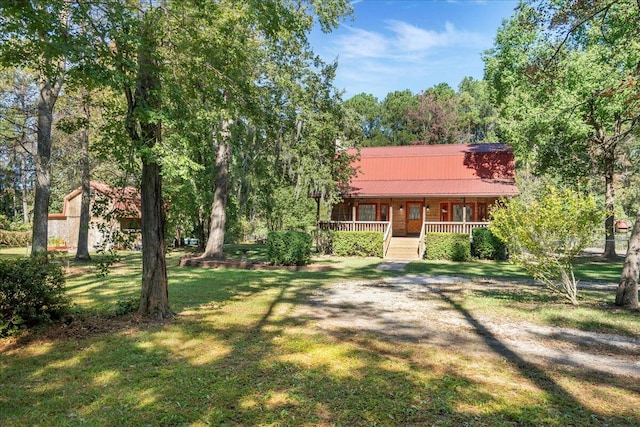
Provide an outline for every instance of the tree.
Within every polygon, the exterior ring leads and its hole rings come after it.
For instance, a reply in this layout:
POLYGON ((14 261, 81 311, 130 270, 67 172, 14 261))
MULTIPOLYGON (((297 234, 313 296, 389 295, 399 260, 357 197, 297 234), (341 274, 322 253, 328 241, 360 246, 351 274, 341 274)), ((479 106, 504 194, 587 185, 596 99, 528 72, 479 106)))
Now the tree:
MULTIPOLYGON (((275 2, 269 6, 278 7, 278 13, 269 17, 263 12, 264 3, 212 2, 206 9, 183 7, 179 18, 207 31, 178 34, 172 41, 183 47, 177 51, 189 53, 176 56, 175 66, 187 84, 182 89, 190 102, 183 105, 174 104, 177 111, 196 113, 188 118, 191 129, 197 129, 197 140, 214 148, 216 160, 214 188, 209 220, 209 234, 203 257, 222 258, 227 216, 227 204, 234 179, 234 162, 241 162, 246 173, 246 162, 252 163, 254 157, 264 156, 278 163, 279 155, 299 161, 295 148, 299 146, 317 147, 304 138, 309 120, 305 114, 314 99, 321 99, 324 88, 317 85, 313 76, 332 76, 331 68, 324 65, 311 51, 307 41, 307 34, 312 29, 314 15, 308 10, 292 4, 275 2), (311 85, 317 90, 312 96, 303 95, 311 85), (202 78, 203 63, 208 71, 207 78, 202 78)), ((337 24, 337 19, 349 10, 348 2, 341 1, 322 8, 322 2, 309 2, 315 5, 315 14, 325 31, 337 24)), ((331 161, 335 155, 335 145, 338 134, 334 133, 331 142, 331 161)), ((326 138, 322 147, 314 149, 303 155, 317 154, 326 144, 326 138)), ((321 159, 327 160, 325 150, 321 159)), ((308 2, 298 2, 299 6, 308 2)))
POLYGON ((496 111, 491 102, 487 84, 485 80, 476 80, 470 77, 464 77, 458 87, 458 108, 459 130, 462 140, 469 143, 486 142, 491 142, 496 140, 495 131, 495 126, 497 118, 496 111))
POLYGON ((627 251, 624 263, 620 281, 616 294, 615 305, 627 308, 638 309, 638 280, 640 273, 640 208, 638 208, 627 251))
POLYGON ((142 284, 139 314, 153 315, 160 320, 174 316, 169 304, 165 252, 165 209, 162 192, 162 169, 161 162, 155 149, 162 141, 162 123, 161 119, 162 97, 161 77, 162 57, 159 49, 161 41, 164 20, 161 9, 145 9, 141 4, 137 12, 139 18, 135 22, 138 33, 138 42, 136 48, 135 78, 129 81, 124 88, 127 104, 127 113, 125 119, 126 130, 142 162, 141 185, 141 211, 143 254, 142 284))
POLYGON ((385 98, 382 104, 382 125, 386 136, 388 140, 388 145, 407 145, 419 138, 411 129, 408 117, 408 112, 415 109, 418 100, 410 90, 390 92, 385 98))
POLYGON ((71 8, 69 0, 35 1, 28 2, 5 2, 0 5, 0 12, 4 18, 0 20, 0 64, 12 66, 27 66, 36 73, 39 89, 39 95, 37 107, 37 150, 35 158, 36 175, 35 186, 35 197, 33 221, 33 238, 32 255, 47 250, 48 219, 51 172, 50 164, 51 150, 51 135, 54 118, 53 113, 67 70, 68 55, 75 45, 73 32, 69 25, 71 8))
POLYGON ((500 107, 502 137, 513 144, 521 158, 530 159, 539 173, 556 173, 566 181, 583 182, 594 176, 600 177, 604 185, 605 207, 609 214, 605 221, 605 258, 615 258, 614 223, 614 194, 616 163, 622 146, 628 143, 640 119, 640 100, 637 96, 639 46, 637 42, 639 5, 634 1, 616 0, 602 3, 580 2, 558 2, 542 0, 522 4, 515 15, 499 30, 495 46, 486 56, 486 76, 492 88, 494 99, 500 107))
POLYGON ((11 206, 7 205, 4 210, 5 214, 15 222, 21 210, 21 219, 25 226, 30 222, 29 209, 29 194, 32 188, 33 159, 35 151, 37 129, 35 124, 36 108, 38 96, 38 92, 34 76, 28 72, 15 68, 9 68, 0 74, 0 131, 0 155, 4 163, 2 181, 5 185, 4 194, 8 196, 12 192, 11 206))
POLYGON ((379 146, 384 145, 387 141, 384 136, 384 132, 382 126, 382 108, 377 98, 370 94, 360 93, 345 101, 343 106, 358 115, 363 139, 361 146, 379 146))
POLYGON ((408 120, 413 131, 420 143, 427 144, 442 144, 458 142, 456 100, 456 93, 447 85, 444 87, 440 85, 432 88, 416 96, 417 100, 416 105, 409 107, 407 112, 408 120))
POLYGON ((81 167, 81 186, 82 190, 81 197, 81 207, 79 223, 78 242, 75 260, 90 260, 88 241, 90 222, 90 194, 91 190, 90 186, 91 172, 91 168, 89 152, 89 131, 88 127, 91 120, 89 91, 83 88, 82 93, 82 102, 83 126, 80 132, 80 138, 81 144, 80 148, 81 160, 80 169, 81 167))
POLYGON ((523 267, 535 278, 540 281, 551 291, 562 295, 573 304, 577 304, 577 282, 574 275, 573 266, 576 257, 591 241, 594 232, 605 215, 592 196, 583 196, 569 189, 559 190, 553 187, 547 187, 528 200, 523 196, 505 200, 491 211, 492 219, 490 230, 499 238, 505 242, 512 260, 523 267))

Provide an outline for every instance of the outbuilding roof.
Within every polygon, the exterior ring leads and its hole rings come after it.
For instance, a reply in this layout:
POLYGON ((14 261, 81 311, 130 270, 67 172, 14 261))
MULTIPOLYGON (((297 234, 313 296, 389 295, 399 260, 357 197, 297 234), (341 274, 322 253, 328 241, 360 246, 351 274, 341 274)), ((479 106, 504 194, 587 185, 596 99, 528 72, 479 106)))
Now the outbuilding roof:
POLYGON ((359 153, 353 148, 347 152, 352 155, 357 155, 352 165, 356 170, 356 174, 350 181, 349 197, 384 197, 471 196, 490 197, 511 196, 519 194, 515 181, 515 171, 513 151, 509 146, 502 144, 451 144, 449 145, 422 145, 361 148, 359 153))
MULTIPOLYGON (((90 181, 90 188, 110 199, 112 203, 111 209, 118 211, 124 218, 141 218, 140 194, 138 190, 131 186, 123 187, 112 187, 106 184, 100 182, 90 181)), ((63 220, 67 218, 68 206, 72 199, 82 194, 82 188, 78 187, 66 195, 63 200, 63 208, 61 213, 49 213, 48 218, 53 219, 63 220)))

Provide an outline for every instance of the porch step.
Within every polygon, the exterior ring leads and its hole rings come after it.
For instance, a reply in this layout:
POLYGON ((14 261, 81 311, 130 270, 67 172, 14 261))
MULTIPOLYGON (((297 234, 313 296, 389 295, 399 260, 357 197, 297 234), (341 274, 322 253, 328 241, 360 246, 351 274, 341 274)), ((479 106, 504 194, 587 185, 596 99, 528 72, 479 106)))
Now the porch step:
POLYGON ((419 259, 418 253, 419 245, 419 238, 407 237, 392 237, 385 259, 394 260, 415 260, 419 259))

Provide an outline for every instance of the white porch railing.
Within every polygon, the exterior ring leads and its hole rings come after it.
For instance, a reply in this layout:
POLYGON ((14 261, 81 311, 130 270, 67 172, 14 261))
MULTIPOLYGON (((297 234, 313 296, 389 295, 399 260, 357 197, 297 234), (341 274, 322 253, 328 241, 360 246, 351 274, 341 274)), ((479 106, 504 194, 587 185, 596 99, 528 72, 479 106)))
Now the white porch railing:
POLYGON ((421 232, 419 238, 418 245, 418 251, 419 259, 423 259, 426 248, 425 239, 426 227, 426 223, 423 223, 423 225, 421 228, 421 232))
POLYGON ((424 222, 421 237, 423 237, 427 233, 454 233, 467 234, 471 237, 473 229, 478 228, 486 228, 490 224, 487 222, 424 222))
POLYGON ((374 221, 321 221, 317 224, 321 230, 346 231, 369 231, 385 233, 390 227, 390 222, 374 221))
POLYGON ((392 235, 392 231, 391 222, 387 222, 387 226, 383 236, 383 258, 385 258, 389 247, 391 242, 392 235))

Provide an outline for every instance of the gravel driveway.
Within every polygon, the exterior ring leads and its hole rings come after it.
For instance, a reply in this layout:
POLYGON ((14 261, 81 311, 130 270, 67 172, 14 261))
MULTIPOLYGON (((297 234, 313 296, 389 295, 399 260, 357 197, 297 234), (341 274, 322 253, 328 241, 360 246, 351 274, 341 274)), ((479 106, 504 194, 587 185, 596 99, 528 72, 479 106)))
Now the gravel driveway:
POLYGON ((526 322, 487 317, 479 317, 467 311, 450 296, 459 292, 496 287, 515 286, 506 282, 479 282, 455 277, 406 275, 399 277, 375 281, 346 282, 319 289, 311 297, 308 305, 300 308, 317 322, 317 327, 323 330, 343 330, 374 333, 386 339, 408 341, 443 347, 451 347, 468 354, 483 356, 490 354, 536 363, 566 365, 609 374, 640 378, 640 339, 608 334, 581 331, 576 329, 562 327, 542 326, 526 322))

